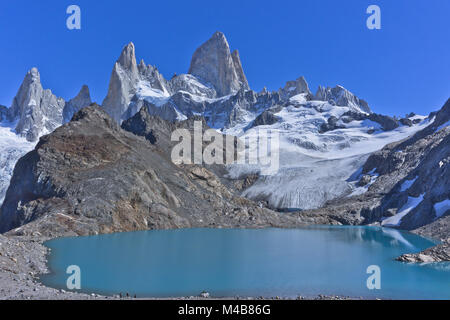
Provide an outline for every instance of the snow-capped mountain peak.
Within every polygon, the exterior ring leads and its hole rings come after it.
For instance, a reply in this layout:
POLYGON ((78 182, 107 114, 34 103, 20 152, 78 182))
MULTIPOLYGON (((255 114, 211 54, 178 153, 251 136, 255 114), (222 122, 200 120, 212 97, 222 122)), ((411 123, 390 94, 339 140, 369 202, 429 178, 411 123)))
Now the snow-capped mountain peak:
POLYGON ((41 136, 50 133, 65 122, 69 121, 75 112, 91 103, 88 86, 83 86, 77 96, 66 103, 62 98, 56 96, 48 89, 44 89, 41 83, 41 77, 37 68, 32 68, 27 73, 14 99, 10 108, 0 106, 0 203, 2 202, 17 160, 33 148, 41 136))
POLYGON ((26 75, 23 82, 18 91, 9 110, 9 121, 17 121, 17 125, 15 129, 18 134, 25 137, 29 141, 36 141, 42 135, 53 131, 54 129, 62 124, 62 111, 66 102, 61 98, 57 97, 48 89, 44 90, 40 81, 40 75, 37 68, 32 68, 26 75))
POLYGON ((216 32, 213 36, 196 50, 193 55, 188 73, 193 75, 205 82, 213 85, 219 96, 224 96, 235 93, 241 88, 248 90, 249 86, 243 70, 238 51, 235 51, 232 54, 227 40, 224 34, 220 32, 216 32))
POLYGON ((111 75, 107 96, 105 98, 102 105, 106 112, 117 121, 121 122, 134 115, 130 109, 130 104, 138 91, 140 87, 147 87, 157 91, 161 91, 162 95, 168 95, 167 82, 154 66, 144 64, 143 59, 138 66, 136 62, 134 43, 130 42, 123 49, 118 59, 114 65, 111 75), (142 85, 143 81, 147 84, 142 85))
POLYGON ((129 71, 133 74, 137 74, 139 72, 138 71, 135 54, 135 47, 133 43, 134 42, 131 42, 125 46, 122 51, 120 56, 117 61, 117 62, 120 66, 122 68, 129 71))
POLYGON ((372 112, 367 102, 357 97, 352 93, 343 87, 339 85, 333 88, 319 86, 314 99, 321 101, 327 101, 334 105, 343 106, 347 106, 351 108, 355 112, 366 113, 370 113, 372 112))
MULTIPOLYGON (((142 60, 137 64, 134 43, 130 43, 124 46, 112 70, 108 91, 102 106, 109 115, 119 123, 130 118, 145 107, 150 115, 155 115, 170 121, 178 121, 197 116, 203 116, 209 126, 224 133, 245 138, 259 133, 261 128, 276 131, 280 134, 280 171, 272 176, 260 176, 256 183, 242 193, 246 196, 265 201, 275 208, 315 208, 322 205, 325 201, 356 192, 360 192, 349 179, 362 165, 369 154, 380 149, 386 144, 405 138, 429 124, 425 117, 415 116, 398 120, 398 119, 373 113, 368 104, 340 85, 333 88, 320 86, 314 96, 305 78, 301 77, 287 82, 283 88, 273 92, 265 89, 258 93, 250 89, 242 67, 238 51, 231 52, 229 44, 223 33, 217 32, 194 52, 188 73, 174 76, 167 81, 155 66, 148 65, 142 60)), ((17 121, 16 132, 35 142, 39 136, 52 131, 58 126, 71 118, 72 114, 91 102, 88 87, 83 86, 78 95, 66 103, 41 86, 39 72, 34 68, 28 72, 10 109, 0 107, 0 120, 6 118, 11 122, 17 121)), ((258 167, 230 167, 229 177, 235 177, 258 172, 258 167)))

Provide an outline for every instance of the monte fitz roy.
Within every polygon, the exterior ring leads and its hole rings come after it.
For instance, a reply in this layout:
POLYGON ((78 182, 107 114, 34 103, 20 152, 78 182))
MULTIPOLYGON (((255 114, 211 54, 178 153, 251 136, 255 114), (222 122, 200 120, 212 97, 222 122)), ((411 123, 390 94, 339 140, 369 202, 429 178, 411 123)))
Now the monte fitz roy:
MULTIPOLYGON (((188 73, 173 76, 169 81, 153 66, 136 60, 134 43, 126 44, 113 67, 107 95, 101 104, 92 103, 88 87, 83 85, 78 95, 68 102, 43 87, 37 67, 29 70, 10 107, 0 106, 0 203, 0 231, 10 237, 36 237, 42 239, 156 229, 205 228, 258 228, 269 227, 292 228, 313 224, 332 225, 369 225, 406 230, 441 241, 438 245, 422 252, 402 255, 399 260, 411 262, 449 261, 450 221, 450 100, 443 101, 443 107, 429 115, 409 114, 399 118, 378 114, 367 103, 342 86, 320 87, 313 93, 304 77, 289 81, 277 91, 254 92, 249 86, 238 51, 231 51, 224 34, 217 32, 194 52, 188 73), (174 164, 170 156, 177 142, 172 141, 172 132, 183 129, 192 131, 199 122, 203 131, 213 129, 236 144, 274 132, 279 137, 278 150, 279 165, 275 173, 267 174, 259 164, 174 164)), ((202 153, 209 144, 204 142, 193 149, 202 153)))

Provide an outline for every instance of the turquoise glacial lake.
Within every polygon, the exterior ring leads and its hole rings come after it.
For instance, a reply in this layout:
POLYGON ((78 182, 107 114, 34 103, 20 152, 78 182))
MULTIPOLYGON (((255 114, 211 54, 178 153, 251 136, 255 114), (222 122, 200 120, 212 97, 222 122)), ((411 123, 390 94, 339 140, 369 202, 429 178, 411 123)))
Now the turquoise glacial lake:
POLYGON ((392 229, 373 227, 346 227, 315 226, 299 229, 263 229, 259 230, 239 229, 194 229, 146 231, 84 237, 53 239, 44 244, 52 250, 49 256, 49 267, 52 273, 41 276, 41 281, 48 286, 67 290, 66 283, 69 276, 66 272, 68 266, 75 265, 80 267, 81 292, 108 294, 128 293, 139 297, 169 297, 197 295, 205 290, 215 297, 250 296, 282 297, 313 296, 320 294, 370 298, 401 299, 450 299, 450 263, 410 264, 398 262, 393 259, 404 253, 417 252, 434 245, 433 241, 413 234, 392 229), (372 265, 379 265, 381 288, 369 290, 367 286, 367 268, 372 265))

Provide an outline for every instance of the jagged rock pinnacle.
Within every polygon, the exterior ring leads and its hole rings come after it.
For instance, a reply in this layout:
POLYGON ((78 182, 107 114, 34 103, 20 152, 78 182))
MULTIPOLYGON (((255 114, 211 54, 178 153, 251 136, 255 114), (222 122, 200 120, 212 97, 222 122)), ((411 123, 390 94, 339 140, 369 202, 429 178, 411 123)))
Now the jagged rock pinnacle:
POLYGON ((129 70, 133 72, 137 72, 137 66, 135 54, 135 47, 132 41, 130 43, 126 45, 123 49, 119 58, 117 61, 123 69, 129 70))
POLYGON ((83 108, 90 105, 92 103, 89 89, 87 85, 83 85, 76 97, 75 97, 67 102, 64 108, 63 112, 63 116, 64 122, 66 122, 70 121, 73 115, 83 108))
POLYGON ((229 45, 223 33, 219 32, 215 32, 212 37, 198 48, 194 53, 191 62, 189 73, 214 86, 219 96, 222 96, 237 92, 242 88, 248 90, 249 86, 242 68, 238 52, 236 51, 231 55, 229 45))
POLYGON ((288 81, 283 89, 279 90, 281 94, 284 99, 288 99, 293 96, 300 94, 305 93, 311 96, 312 96, 312 94, 309 88, 308 84, 303 76, 302 76, 297 79, 298 80, 292 81, 288 81))
POLYGON ((12 121, 19 120, 15 129, 18 134, 25 137, 30 141, 36 141, 42 135, 51 132, 57 127, 62 124, 62 111, 66 102, 61 98, 56 97, 50 90, 44 90, 40 81, 40 73, 35 67, 28 71, 20 88, 14 99, 11 107, 9 111, 9 119, 12 121))

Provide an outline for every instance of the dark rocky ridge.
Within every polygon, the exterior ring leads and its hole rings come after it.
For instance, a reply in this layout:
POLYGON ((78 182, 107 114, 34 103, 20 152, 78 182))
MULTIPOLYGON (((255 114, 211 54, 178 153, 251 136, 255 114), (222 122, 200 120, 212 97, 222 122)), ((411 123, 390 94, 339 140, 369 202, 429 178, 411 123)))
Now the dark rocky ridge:
MULTIPOLYGON (((194 227, 293 227, 301 225, 311 220, 278 213, 262 208, 252 201, 237 196, 223 185, 213 172, 200 166, 177 166, 172 163, 165 150, 151 143, 144 138, 125 131, 98 106, 94 105, 79 111, 69 123, 55 130, 52 134, 42 137, 35 149, 18 161, 0 215, 1 232, 19 228, 9 232, 13 234, 39 234, 51 237, 66 235, 84 235, 137 230, 194 227)), ((320 215, 313 220, 331 224, 336 222, 320 215)))
POLYGON ((405 204, 408 197, 418 197, 423 194, 424 200, 406 216, 402 220, 399 227, 403 229, 415 229, 434 221, 436 214, 433 205, 450 198, 450 131, 448 126, 438 130, 439 126, 450 120, 450 100, 448 100, 441 110, 437 114, 432 124, 411 137, 399 142, 388 145, 378 152, 371 155, 363 167, 363 174, 375 170, 380 176, 377 183, 372 186, 372 190, 381 193, 386 193, 379 207, 372 218, 376 218, 391 209, 400 208, 405 204), (407 180, 415 182, 405 190, 401 190, 401 186, 407 180))
POLYGON ((270 125, 275 123, 278 121, 278 117, 274 115, 274 113, 269 110, 267 110, 263 112, 253 121, 252 126, 253 127, 264 125, 270 125))
MULTIPOLYGON (((132 117, 122 123, 121 128, 138 136, 142 136, 152 144, 158 146, 158 148, 166 153, 170 158, 172 149, 179 141, 172 141, 171 138, 173 132, 178 129, 187 129, 193 135, 194 123, 199 121, 201 124, 202 135, 206 132, 204 131, 211 129, 207 124, 205 119, 201 116, 192 116, 186 120, 174 122, 167 121, 157 116, 151 115, 145 105, 141 110, 132 117)), ((197 149, 192 138, 191 145, 192 150, 191 161, 194 164, 194 158, 193 153, 197 149)), ((201 150, 202 154, 208 144, 207 142, 202 141, 201 150)), ((223 164, 226 160, 226 150, 224 144, 223 153, 223 164)), ((216 165, 212 166, 203 165, 210 169, 218 166, 216 165)), ((232 137, 234 140, 234 145, 236 145, 237 137, 232 137)), ((225 142, 226 135, 222 135, 225 142)))

